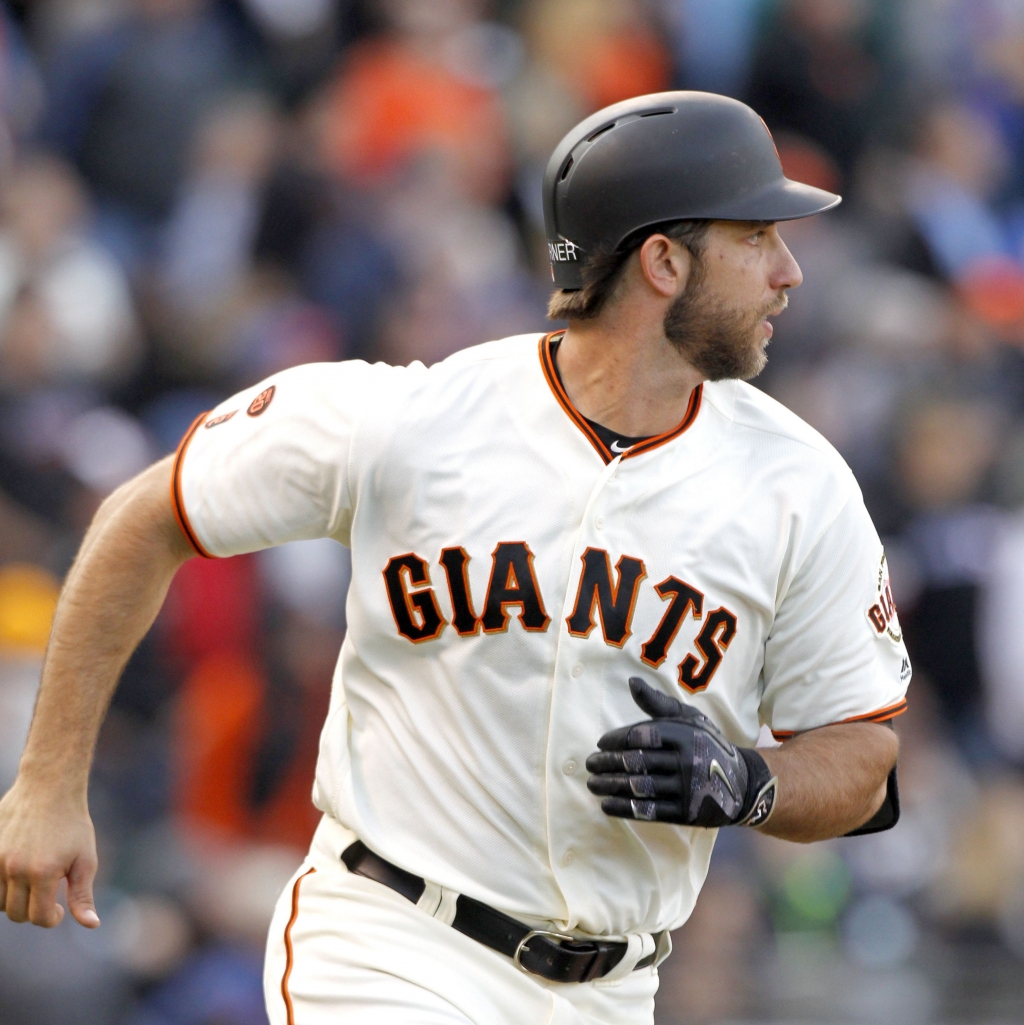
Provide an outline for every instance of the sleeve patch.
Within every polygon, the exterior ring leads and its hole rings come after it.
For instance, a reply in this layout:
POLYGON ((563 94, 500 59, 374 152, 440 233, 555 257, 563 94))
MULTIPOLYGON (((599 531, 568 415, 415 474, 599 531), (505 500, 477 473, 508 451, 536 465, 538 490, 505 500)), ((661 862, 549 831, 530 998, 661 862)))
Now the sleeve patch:
POLYGON ((246 411, 248 416, 253 417, 261 415, 269 406, 274 397, 276 389, 276 385, 272 385, 259 393, 251 402, 246 411))
POLYGON ((866 611, 867 620, 878 637, 887 636, 895 645, 902 642, 902 634, 892 593, 886 557, 883 553, 877 574, 877 599, 866 611))
POLYGON ((205 423, 205 429, 210 429, 231 419, 236 414, 237 410, 234 410, 214 417, 205 423))

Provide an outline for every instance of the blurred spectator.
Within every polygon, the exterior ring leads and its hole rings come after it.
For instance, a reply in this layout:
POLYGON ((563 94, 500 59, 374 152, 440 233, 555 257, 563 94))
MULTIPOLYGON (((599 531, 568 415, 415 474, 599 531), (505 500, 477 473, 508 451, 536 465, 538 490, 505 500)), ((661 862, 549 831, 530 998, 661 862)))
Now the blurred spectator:
POLYGON ((56 392, 35 396, 8 409, 0 436, 0 487, 27 510, 47 519, 53 527, 70 531, 69 544, 75 546, 105 496, 146 467, 155 453, 148 434, 136 419, 121 410, 88 402, 88 396, 56 392), (31 438, 32 430, 39 430, 39 436, 31 438))
POLYGON ((709 875, 691 918, 673 936, 673 955, 676 969, 665 973, 659 988, 658 1003, 660 1025, 694 1025, 730 1020, 741 1020, 753 1003, 751 989, 755 982, 750 976, 737 978, 729 970, 728 965, 747 962, 758 945, 763 942, 765 929, 756 879, 734 862, 727 862, 723 868, 717 865, 709 875))
POLYGON ((176 813, 181 823, 197 834, 232 842, 253 839, 292 846, 297 852, 307 846, 318 817, 310 798, 319 737, 344 624, 342 602, 349 575, 347 557, 336 542, 326 540, 291 544, 261 556, 185 564, 175 581, 161 622, 165 649, 184 679, 176 703, 171 743, 176 763, 176 813))
POLYGON ((1024 629, 1020 628, 1024 620, 1024 523, 1019 512, 1001 527, 993 547, 983 600, 978 619, 982 663, 986 688, 986 721, 994 741, 1003 756, 1019 766, 1024 766, 1024 629))
POLYGON ((526 18, 531 51, 540 66, 557 77, 562 87, 574 95, 586 113, 626 98, 667 88, 672 74, 670 57, 644 5, 634 0, 563 0, 555 4, 547 0, 534 0, 528 7, 526 18))
POLYGON ((838 163, 844 174, 849 174, 865 142, 873 114, 877 116, 888 69, 880 38, 872 29, 873 8, 869 0, 784 0, 777 7, 754 52, 746 100, 759 112, 773 132, 787 130, 806 136, 821 145, 838 163))
MULTIPOLYGON (((260 221, 252 256, 259 275, 255 282, 257 289, 273 284, 268 294, 280 294, 281 303, 266 308, 266 316, 254 318, 246 329, 255 349, 266 355, 272 346, 256 339, 262 335, 269 340, 281 334, 273 323, 282 318, 311 340, 314 333, 321 339, 313 359, 335 358, 339 355, 367 358, 373 354, 382 315, 401 288, 394 244, 387 235, 379 199, 331 177, 319 115, 323 112, 323 105, 316 99, 303 111, 303 121, 290 143, 288 154, 275 168, 263 192, 260 221), (294 301, 300 296, 316 304, 316 308, 294 301)), ((276 359, 276 367, 286 365, 284 355, 276 359)))
POLYGON ((659 6, 673 35, 677 68, 684 87, 739 97, 744 92, 747 81, 751 54, 756 38, 758 22, 768 4, 766 0, 661 0, 659 6))
POLYGON ((239 0, 238 5, 252 27, 259 52, 257 63, 270 90, 289 106, 296 104, 318 86, 333 64, 346 31, 346 14, 352 5, 351 0, 239 0))
POLYGON ((903 536, 905 552, 912 557, 918 588, 915 601, 903 616, 909 650, 915 666, 933 690, 945 722, 967 758, 979 763, 991 760, 992 752, 985 727, 977 642, 980 625, 979 590, 987 575, 997 521, 995 509, 981 501, 981 486, 994 461, 1001 426, 995 412, 981 403, 935 399, 922 402, 908 414, 899 442, 904 495, 916 513, 903 536))
POLYGON ((43 109, 44 100, 41 76, 36 61, 6 6, 0 10, 0 169, 6 169, 14 159, 17 145, 32 132, 43 109))
POLYGON ((50 103, 43 126, 43 139, 75 163, 96 195, 102 235, 125 265, 133 269, 150 254, 155 243, 155 229, 168 214, 185 171, 194 132, 202 111, 231 80, 235 62, 232 39, 208 0, 131 0, 124 18, 67 42, 52 58, 50 68, 50 103))
POLYGON ((401 365, 418 358, 430 364, 465 346, 529 329, 544 329, 543 292, 522 270, 519 239, 509 217, 496 207, 484 205, 461 191, 441 160, 422 163, 401 189, 394 189, 387 198, 385 209, 386 225, 396 245, 404 275, 409 284, 404 296, 390 311, 382 330, 381 355, 401 365))
POLYGON ((0 793, 6 792, 14 780, 35 702, 42 657, 48 638, 58 591, 57 581, 42 569, 29 565, 9 564, 0 568, 0 793))
POLYGON ((336 169, 354 183, 367 184, 398 174, 420 155, 439 151, 450 155, 451 171, 461 175, 463 190, 483 198, 499 197, 508 172, 501 109, 493 85, 477 72, 471 60, 460 59, 467 32, 472 32, 479 18, 479 0, 382 0, 381 9, 388 27, 384 33, 353 46, 346 55, 332 89, 328 110, 328 149, 336 169))
POLYGON ((107 383, 128 375, 135 357, 136 328, 131 297, 121 272, 107 253, 87 238, 88 202, 77 176, 61 162, 41 154, 21 160, 0 194, 0 358, 5 388, 30 388, 61 381, 107 383))
POLYGON ((943 104, 932 108, 922 122, 917 149, 918 161, 911 166, 905 188, 905 202, 917 228, 923 237, 936 266, 947 278, 956 279, 979 261, 994 257, 1011 255, 1006 232, 988 203, 1006 172, 1007 152, 995 125, 967 105, 943 104))
POLYGON ((192 169, 187 177, 166 228, 166 255, 163 271, 163 283, 173 304, 187 313, 199 313, 222 301, 240 286, 248 269, 259 220, 261 193, 274 161, 279 127, 272 106, 260 95, 242 95, 220 103, 206 114, 199 126, 192 169))
POLYGON ((262 956, 255 951, 242 952, 227 944, 214 944, 195 952, 181 968, 145 997, 142 1008, 127 1019, 127 1025, 266 1025, 262 980, 262 956))
MULTIPOLYGON (((388 26, 383 34, 355 47, 343 65, 323 112, 327 155, 344 180, 368 188, 391 187, 380 199, 380 223, 408 287, 381 327, 381 354, 400 364, 418 358, 433 362, 464 346, 522 329, 523 321, 540 323, 542 295, 521 270, 520 242, 514 225, 498 205, 506 199, 510 178, 498 79, 486 60, 489 49, 515 57, 508 32, 479 21, 478 4, 465 0, 429 5, 414 0, 394 0, 382 6, 388 26)), ((323 256, 339 252, 329 245, 323 256)))

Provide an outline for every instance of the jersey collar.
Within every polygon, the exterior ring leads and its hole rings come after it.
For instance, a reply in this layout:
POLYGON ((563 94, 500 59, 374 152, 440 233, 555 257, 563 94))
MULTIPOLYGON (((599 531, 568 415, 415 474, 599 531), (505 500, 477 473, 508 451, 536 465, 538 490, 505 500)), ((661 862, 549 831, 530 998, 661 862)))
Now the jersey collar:
POLYGON ((554 339, 564 334, 564 328, 545 335, 539 343, 540 362, 548 384, 564 411, 582 432, 606 464, 617 458, 628 459, 648 452, 669 442, 683 433, 694 423, 700 410, 703 391, 703 383, 696 386, 691 393, 686 412, 681 422, 670 431, 647 439, 633 446, 623 453, 613 453, 573 405, 562 385, 555 367, 551 344, 554 339))

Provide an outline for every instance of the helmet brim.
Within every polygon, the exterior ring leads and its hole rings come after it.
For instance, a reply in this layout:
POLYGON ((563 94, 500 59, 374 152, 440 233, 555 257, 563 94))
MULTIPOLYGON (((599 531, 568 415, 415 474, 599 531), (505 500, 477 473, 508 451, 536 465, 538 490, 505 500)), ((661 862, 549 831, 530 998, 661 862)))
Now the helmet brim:
POLYGON ((807 184, 783 178, 749 195, 735 198, 717 210, 710 210, 704 216, 713 220, 758 221, 787 221, 811 216, 835 208, 842 200, 841 196, 807 184))

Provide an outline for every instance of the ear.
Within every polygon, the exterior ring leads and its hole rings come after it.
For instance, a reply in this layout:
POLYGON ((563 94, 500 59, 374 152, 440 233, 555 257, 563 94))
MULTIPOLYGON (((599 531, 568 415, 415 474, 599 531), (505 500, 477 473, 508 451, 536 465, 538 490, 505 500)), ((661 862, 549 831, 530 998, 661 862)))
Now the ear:
POLYGON ((684 246, 659 233, 655 233, 646 239, 639 251, 639 265, 644 278, 650 287, 665 298, 673 298, 685 288, 691 272, 692 256, 684 246))

